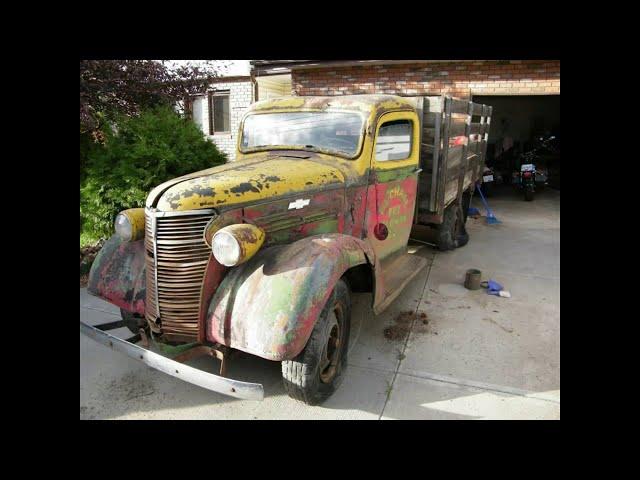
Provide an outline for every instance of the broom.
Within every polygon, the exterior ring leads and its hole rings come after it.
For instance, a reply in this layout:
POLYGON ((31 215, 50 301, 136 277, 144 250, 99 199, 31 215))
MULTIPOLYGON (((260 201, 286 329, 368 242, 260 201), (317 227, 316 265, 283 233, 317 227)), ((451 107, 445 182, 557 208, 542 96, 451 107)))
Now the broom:
POLYGON ((484 196, 481 191, 480 186, 476 183, 476 188, 478 192, 479 193, 483 204, 487 212, 487 224, 499 224, 501 223, 495 216, 489 207, 487 202, 484 196))

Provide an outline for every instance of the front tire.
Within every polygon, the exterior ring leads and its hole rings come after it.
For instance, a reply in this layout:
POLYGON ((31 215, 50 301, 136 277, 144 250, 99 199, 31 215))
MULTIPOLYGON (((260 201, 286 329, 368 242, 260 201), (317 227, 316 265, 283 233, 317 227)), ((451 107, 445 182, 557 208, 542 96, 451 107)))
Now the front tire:
POLYGON ((332 395, 341 383, 347 363, 347 357, 350 327, 351 306, 349 286, 341 279, 337 283, 318 319, 304 350, 293 359, 282 362, 282 375, 285 389, 290 397, 310 405, 316 405, 323 402, 332 395))

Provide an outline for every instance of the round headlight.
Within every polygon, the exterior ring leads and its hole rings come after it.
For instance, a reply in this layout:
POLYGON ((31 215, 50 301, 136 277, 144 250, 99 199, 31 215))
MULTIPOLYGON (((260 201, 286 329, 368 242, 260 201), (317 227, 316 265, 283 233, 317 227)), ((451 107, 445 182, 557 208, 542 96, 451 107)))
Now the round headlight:
POLYGON ((116 217, 114 224, 115 231, 122 241, 134 241, 143 238, 145 233, 145 217, 144 208, 134 208, 121 211, 116 217))
POLYGON ((239 262, 241 255, 241 251, 240 244, 232 234, 224 230, 220 230, 212 237, 212 251, 214 256, 219 263, 226 266, 234 266, 239 262))
POLYGON ((115 221, 115 230, 117 235, 124 241, 130 241, 132 237, 133 230, 131 222, 127 216, 123 214, 117 214, 115 221))
POLYGON ((260 228, 252 224, 232 224, 217 230, 212 237, 205 232, 204 239, 209 244, 209 238, 214 258, 221 264, 229 267, 241 264, 253 257, 258 251, 264 242, 265 238, 265 232, 260 228))

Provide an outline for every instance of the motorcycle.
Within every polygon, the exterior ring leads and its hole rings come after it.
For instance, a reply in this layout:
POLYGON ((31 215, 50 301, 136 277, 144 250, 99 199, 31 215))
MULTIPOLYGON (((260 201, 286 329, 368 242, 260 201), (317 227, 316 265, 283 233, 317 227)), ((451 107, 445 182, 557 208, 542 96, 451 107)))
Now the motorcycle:
POLYGON ((521 188, 524 192, 524 201, 533 201, 535 190, 535 178, 536 170, 534 164, 522 164, 520 172, 514 172, 514 183, 517 188, 521 188))
POLYGON ((495 182, 494 176, 494 172, 492 168, 485 166, 483 171, 482 182, 480 187, 484 196, 486 197, 490 196, 493 189, 493 186, 495 182))
POLYGON ((535 163, 539 158, 540 153, 544 150, 552 150, 551 143, 555 138, 555 136, 551 136, 546 139, 539 137, 540 144, 531 150, 522 154, 519 159, 520 167, 520 171, 513 172, 512 182, 516 187, 524 191, 524 201, 532 201, 537 187, 543 187, 547 185, 548 175, 546 170, 537 168, 535 163))

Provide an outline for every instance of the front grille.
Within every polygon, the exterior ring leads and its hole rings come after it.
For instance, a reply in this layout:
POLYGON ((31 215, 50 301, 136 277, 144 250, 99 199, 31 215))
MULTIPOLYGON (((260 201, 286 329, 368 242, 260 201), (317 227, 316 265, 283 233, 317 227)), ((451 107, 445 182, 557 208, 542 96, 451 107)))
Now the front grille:
POLYGON ((203 233, 206 226, 216 213, 211 210, 205 210, 185 212, 154 212, 148 209, 146 213, 146 239, 147 281, 145 310, 147 318, 153 325, 159 317, 162 333, 169 338, 192 340, 197 339, 201 288, 206 268, 212 251, 204 240, 203 233))

